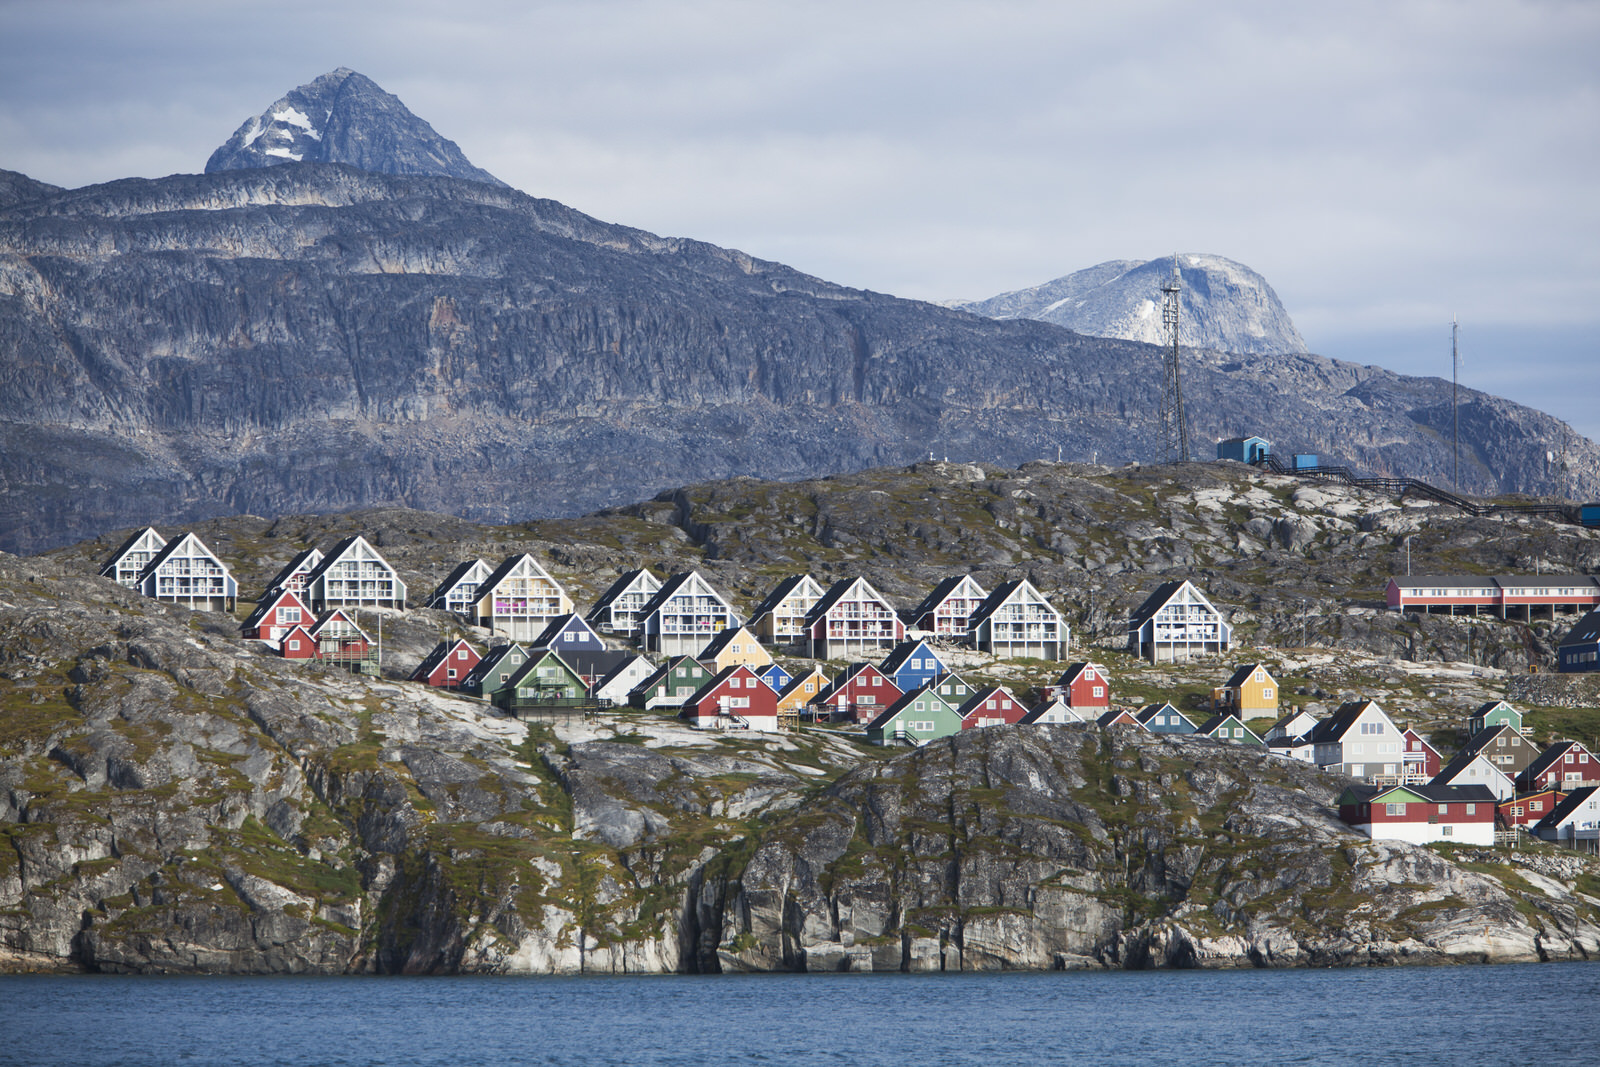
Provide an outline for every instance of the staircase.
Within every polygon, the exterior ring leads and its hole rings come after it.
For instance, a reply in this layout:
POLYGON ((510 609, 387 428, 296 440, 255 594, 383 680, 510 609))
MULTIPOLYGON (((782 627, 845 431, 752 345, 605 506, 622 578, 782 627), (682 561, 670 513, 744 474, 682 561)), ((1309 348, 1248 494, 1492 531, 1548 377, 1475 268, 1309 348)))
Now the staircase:
POLYGON ((1580 508, 1573 504, 1499 504, 1478 502, 1413 478, 1360 477, 1346 466, 1324 466, 1293 468, 1286 466, 1274 455, 1269 453, 1256 461, 1255 465, 1279 474, 1313 480, 1337 481, 1356 487, 1384 493, 1403 499, 1409 495, 1452 506, 1470 515, 1480 517, 1488 515, 1508 513, 1543 517, 1574 524, 1582 524, 1580 508))

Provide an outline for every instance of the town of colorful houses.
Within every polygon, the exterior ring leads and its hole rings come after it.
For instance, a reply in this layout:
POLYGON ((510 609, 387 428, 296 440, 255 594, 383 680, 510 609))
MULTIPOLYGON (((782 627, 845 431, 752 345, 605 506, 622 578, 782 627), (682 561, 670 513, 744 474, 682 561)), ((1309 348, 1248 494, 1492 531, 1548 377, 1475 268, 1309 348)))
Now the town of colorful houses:
MULTIPOLYGON (((595 712, 623 705, 672 713, 698 729, 773 731, 797 729, 802 721, 856 724, 871 744, 916 746, 967 729, 1013 724, 1095 724, 1217 739, 1305 762, 1357 780, 1337 800, 1341 819, 1375 838, 1487 845, 1519 829, 1592 852, 1600 838, 1600 760, 1577 741, 1562 740, 1541 749, 1524 734, 1520 712, 1502 701, 1485 705, 1470 720, 1468 742, 1448 763, 1417 731, 1399 725, 1373 700, 1349 701, 1324 720, 1294 708, 1280 718, 1279 686, 1266 664, 1246 663, 1212 694, 1211 715, 1201 723, 1168 702, 1135 709, 1112 706, 1112 680, 1099 663, 1075 662, 1029 706, 1004 685, 972 686, 947 665, 948 650, 962 645, 1004 659, 1064 661, 1070 634, 1061 614, 1024 578, 985 591, 971 576, 949 577, 910 612, 899 612, 863 578, 841 580, 826 589, 806 574, 783 579, 745 620, 698 570, 658 579, 646 568, 627 571, 584 616, 535 557, 522 553, 492 567, 480 558, 460 563, 425 601, 497 636, 486 650, 461 639, 440 643, 411 674, 414 682, 456 691, 518 718, 595 712), (773 660, 773 650, 815 662, 793 674, 773 660), (851 661, 830 678, 823 661, 851 661), (1246 723, 1275 718, 1263 736, 1246 723)), ((365 538, 354 535, 325 553, 308 548, 282 568, 243 625, 243 635, 284 658, 335 662, 362 673, 377 674, 382 650, 356 620, 359 609, 405 610, 407 585, 365 538)), ((1596 670, 1600 639, 1600 581, 1583 575, 1534 578, 1395 578, 1387 593, 1394 610, 1462 613, 1587 611, 1559 646, 1562 670, 1596 670)), ((126 541, 100 573, 147 596, 204 610, 233 611, 238 587, 227 566, 190 532, 170 542, 148 528, 126 541)), ((1189 581, 1160 584, 1128 621, 1128 651, 1157 664, 1229 653, 1233 633, 1223 614, 1189 581)))

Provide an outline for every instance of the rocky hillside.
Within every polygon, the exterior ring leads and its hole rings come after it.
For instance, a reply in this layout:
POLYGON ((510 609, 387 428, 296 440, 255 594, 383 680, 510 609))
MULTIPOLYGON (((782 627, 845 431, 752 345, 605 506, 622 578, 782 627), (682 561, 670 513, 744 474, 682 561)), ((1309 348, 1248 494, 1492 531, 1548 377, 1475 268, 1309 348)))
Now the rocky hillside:
POLYGON ((1114 260, 1027 289, 1004 293, 982 301, 960 302, 953 305, 975 313, 1001 319, 1025 318, 1054 323, 1084 334, 1161 344, 1165 339, 1162 315, 1162 287, 1169 283, 1176 265, 1180 278, 1180 344, 1232 353, 1306 354, 1307 347, 1273 289, 1261 275, 1244 265, 1217 255, 1185 254, 1150 261, 1114 260))
POLYGON ((574 972, 1187 966, 1567 958, 1600 952, 1596 869, 1557 852, 1477 855, 1367 842, 1338 827, 1325 808, 1340 781, 1205 741, 1185 745, 1094 729, 992 728, 903 755, 871 749, 828 730, 766 739, 695 734, 651 713, 618 713, 596 722, 529 728, 472 703, 387 679, 365 679, 264 656, 235 638, 232 619, 146 602, 57 561, 0 558, 0 969, 186 973, 574 972))
POLYGON ((447 140, 392 95, 361 74, 343 66, 287 93, 259 115, 246 120, 205 164, 208 173, 310 162, 343 163, 371 172, 402 175, 438 175, 503 186, 493 175, 472 165, 454 142, 447 140))
MULTIPOLYGON (((1001 321, 836 286, 727 249, 617 227, 511 190, 449 178, 392 176, 312 163, 108 184, 0 206, 0 549, 36 551, 119 526, 245 513, 267 514, 400 505, 494 522, 580 513, 697 480, 747 474, 793 479, 937 456, 1011 465, 1043 457, 1115 462, 1150 458, 1155 450, 1161 351, 1135 342, 1090 338, 1032 320, 1001 321)), ((1232 356, 1196 350, 1185 371, 1192 439, 1203 453, 1216 438, 1259 431, 1284 451, 1308 450, 1364 468, 1449 481, 1449 384, 1304 355, 1232 356)), ((1555 419, 1484 394, 1466 392, 1462 415, 1464 486, 1600 497, 1600 449, 1578 438, 1553 467, 1544 452, 1571 432, 1555 419)))

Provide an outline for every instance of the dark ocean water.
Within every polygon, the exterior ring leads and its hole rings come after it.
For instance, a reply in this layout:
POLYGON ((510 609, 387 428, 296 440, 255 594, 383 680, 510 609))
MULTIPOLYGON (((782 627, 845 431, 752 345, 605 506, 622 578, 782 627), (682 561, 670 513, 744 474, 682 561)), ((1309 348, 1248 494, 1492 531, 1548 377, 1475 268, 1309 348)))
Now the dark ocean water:
POLYGON ((1549 965, 1352 970, 954 975, 813 975, 626 978, 218 978, 0 977, 0 1063, 40 1065, 489 1065, 867 1065, 873 1067, 1031 1064, 1182 1065, 1519 1065, 1593 1067, 1600 1063, 1600 965, 1549 965))

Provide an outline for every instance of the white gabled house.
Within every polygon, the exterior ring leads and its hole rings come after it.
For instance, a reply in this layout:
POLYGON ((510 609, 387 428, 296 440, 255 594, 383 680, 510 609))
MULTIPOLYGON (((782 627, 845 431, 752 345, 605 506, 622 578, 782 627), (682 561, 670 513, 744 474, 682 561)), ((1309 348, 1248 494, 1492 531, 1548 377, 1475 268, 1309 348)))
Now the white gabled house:
POLYGON ((108 578, 131 590, 137 590, 139 578, 147 565, 168 543, 153 527, 147 527, 133 535, 118 549, 99 572, 100 576, 108 578))
POLYGON ((314 547, 303 550, 294 556, 267 585, 266 595, 285 590, 293 592, 304 601, 309 574, 323 561, 323 553, 314 547))
POLYGON ((698 656, 717 634, 741 623, 729 601, 696 570, 672 575, 639 611, 641 640, 645 650, 667 656, 698 656))
POLYGON ((1062 696, 1058 694, 1043 701, 1030 710, 1018 721, 1022 724, 1057 725, 1092 723, 1094 719, 1093 709, 1076 709, 1062 696))
POLYGON ((638 634, 641 625, 640 612, 661 587, 661 582, 646 568, 624 571, 602 595, 586 616, 587 621, 601 632, 630 637, 638 634))
POLYGON ((165 545, 146 565, 139 577, 137 590, 144 595, 160 601, 184 605, 195 610, 232 611, 237 601, 237 584, 228 568, 192 533, 187 533, 165 545))
POLYGON ((1153 663, 1187 661, 1195 656, 1218 654, 1228 651, 1231 646, 1231 627, 1215 606, 1188 580, 1162 583, 1131 616, 1128 631, 1128 651, 1153 663))
POLYGON ((807 655, 817 659, 834 659, 877 652, 888 652, 904 640, 905 627, 894 608, 864 577, 838 580, 812 607, 805 620, 807 655))
POLYGON ((944 579, 908 616, 910 628, 944 638, 964 638, 969 634, 971 614, 990 596, 969 574, 944 579))
POLYGON ((1436 785, 1482 786, 1487 788, 1497 800, 1505 800, 1514 796, 1516 791, 1513 779, 1493 764, 1482 751, 1465 750, 1457 754, 1428 784, 1436 785))
POLYGON ((825 593, 821 585, 807 573, 786 578, 755 608, 748 625, 760 641, 778 647, 787 647, 801 645, 806 639, 805 618, 825 593))
POLYGON ((1033 657, 1049 661, 1065 659, 1069 641, 1068 628, 1061 615, 1027 579, 1018 579, 999 585, 970 615, 968 637, 973 647, 1001 658, 1033 657))
POLYGON ((507 636, 514 642, 530 642, 536 640, 554 619, 572 612, 572 602, 560 584, 529 554, 523 553, 506 559, 477 586, 471 616, 476 624, 507 636))
POLYGON ((1390 779, 1398 781, 1404 770, 1404 733, 1375 701, 1347 701, 1331 716, 1317 725, 1306 738, 1313 747, 1313 761, 1322 769, 1357 778, 1390 779))
POLYGON ((426 608, 450 612, 468 618, 472 616, 472 609, 477 600, 477 588, 492 572, 492 568, 479 557, 459 563, 434 590, 426 602, 426 608))
POLYGON ((1578 848, 1581 841, 1585 850, 1593 852, 1600 848, 1600 787, 1586 786, 1575 789, 1559 802, 1551 812, 1534 825, 1532 832, 1545 841, 1564 843, 1573 848, 1578 848))
POLYGON ((626 705, 631 691, 655 673, 657 667, 642 654, 634 653, 598 681, 593 690, 593 697, 598 701, 618 705, 626 705))
POLYGON ((406 606, 407 586, 394 569, 362 535, 353 535, 336 544, 306 576, 305 598, 312 610, 322 612, 334 608, 402 608, 406 606))

